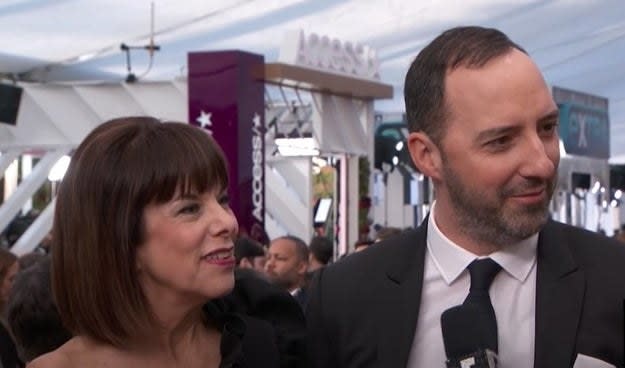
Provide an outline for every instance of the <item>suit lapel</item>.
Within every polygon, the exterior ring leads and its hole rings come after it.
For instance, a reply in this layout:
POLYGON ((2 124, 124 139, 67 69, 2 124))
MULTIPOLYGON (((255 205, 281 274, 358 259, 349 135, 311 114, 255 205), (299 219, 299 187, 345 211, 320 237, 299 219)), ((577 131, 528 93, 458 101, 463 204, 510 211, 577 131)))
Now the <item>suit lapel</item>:
POLYGON ((537 251, 537 264, 535 338, 535 368, 570 367, 574 358, 576 337, 585 289, 585 282, 583 274, 578 268, 566 244, 572 240, 567 238, 561 227, 556 226, 553 222, 549 222, 540 234, 537 251))
POLYGON ((413 340, 417 322, 423 281, 423 274, 427 232, 427 218, 418 229, 406 233, 399 236, 396 244, 380 244, 379 246, 395 247, 387 260, 386 273, 381 290, 378 314, 380 318, 378 341, 379 366, 389 368, 406 366, 413 340))

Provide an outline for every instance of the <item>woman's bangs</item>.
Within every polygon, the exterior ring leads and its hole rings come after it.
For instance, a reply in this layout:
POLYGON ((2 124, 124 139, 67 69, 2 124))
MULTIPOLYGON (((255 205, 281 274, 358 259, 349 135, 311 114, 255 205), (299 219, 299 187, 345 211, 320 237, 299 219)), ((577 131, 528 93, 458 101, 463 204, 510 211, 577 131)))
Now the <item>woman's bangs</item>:
MULTIPOLYGON (((162 203, 170 200, 176 195, 184 196, 190 194, 197 194, 215 190, 220 191, 227 189, 228 183, 228 177, 227 168, 221 152, 212 139, 207 136, 198 135, 196 131, 190 131, 184 128, 197 129, 190 127, 181 128, 179 123, 174 123, 176 129, 170 129, 163 142, 152 142, 155 150, 155 156, 159 156, 160 164, 154 166, 153 182, 150 186, 156 190, 150 197, 157 202, 162 203)), ((171 123, 161 123, 165 125, 171 123)))

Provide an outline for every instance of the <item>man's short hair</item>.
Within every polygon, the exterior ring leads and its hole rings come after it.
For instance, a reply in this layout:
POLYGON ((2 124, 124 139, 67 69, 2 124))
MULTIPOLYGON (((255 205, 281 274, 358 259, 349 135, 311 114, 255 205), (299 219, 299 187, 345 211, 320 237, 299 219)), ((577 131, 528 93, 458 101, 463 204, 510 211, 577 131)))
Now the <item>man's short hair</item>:
POLYGON ((143 244, 145 237, 144 210, 148 205, 165 203, 177 195, 185 196, 190 193, 220 192, 228 188, 228 172, 223 152, 211 136, 199 128, 185 123, 160 121, 149 117, 124 117, 103 123, 90 132, 76 150, 58 192, 54 218, 52 242, 52 288, 59 312, 66 327, 75 335, 84 335, 121 348, 140 331, 145 331, 155 325, 153 312, 139 282, 136 260, 137 248, 143 244))
POLYGON ((235 240, 234 247, 234 252, 237 266, 239 265, 242 259, 246 258, 248 259, 252 259, 256 257, 260 257, 265 256, 265 252, 263 248, 259 243, 252 239, 246 236, 240 236, 235 240))
POLYGON ((316 236, 312 238, 310 243, 309 250, 313 257, 322 264, 326 265, 332 260, 334 249, 332 241, 326 237, 322 236, 316 236))
POLYGON ((421 131, 428 135, 435 144, 440 144, 445 132, 449 111, 445 101, 445 80, 447 72, 460 67, 478 68, 483 66, 491 60, 507 53, 513 49, 518 49, 526 54, 525 50, 511 40, 499 30, 474 26, 465 26, 450 29, 442 33, 420 52, 412 63, 406 75, 405 82, 404 96, 409 130, 413 132, 421 131))
POLYGON ((18 353, 23 361, 28 362, 59 347, 71 338, 71 334, 63 326, 52 296, 50 281, 50 260, 46 257, 28 268, 20 271, 16 276, 9 298, 7 309, 7 320, 16 342, 18 353))
POLYGON ((285 235, 287 236, 282 236, 274 239, 272 242, 276 240, 281 239, 289 240, 295 244, 296 254, 299 261, 308 262, 309 250, 307 244, 300 238, 296 236, 290 235, 285 235))

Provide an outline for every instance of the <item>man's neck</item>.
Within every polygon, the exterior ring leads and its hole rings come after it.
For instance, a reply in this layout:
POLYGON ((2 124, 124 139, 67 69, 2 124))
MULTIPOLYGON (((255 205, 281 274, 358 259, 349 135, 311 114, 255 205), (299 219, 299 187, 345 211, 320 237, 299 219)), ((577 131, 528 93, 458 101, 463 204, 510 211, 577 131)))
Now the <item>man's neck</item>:
POLYGON ((454 221, 453 210, 449 210, 443 203, 435 202, 434 216, 429 217, 434 221, 439 230, 451 241, 464 249, 478 256, 485 256, 495 252, 502 248, 502 244, 495 244, 489 241, 475 238, 470 230, 463 227, 463 225, 454 221))

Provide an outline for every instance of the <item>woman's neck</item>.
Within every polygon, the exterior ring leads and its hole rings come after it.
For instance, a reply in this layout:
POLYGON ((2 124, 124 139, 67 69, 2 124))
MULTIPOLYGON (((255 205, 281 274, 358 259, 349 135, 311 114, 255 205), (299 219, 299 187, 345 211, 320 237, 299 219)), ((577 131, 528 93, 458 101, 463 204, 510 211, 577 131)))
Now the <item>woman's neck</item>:
POLYGON ((179 356, 195 346, 205 337, 207 330, 207 326, 200 306, 187 311, 175 310, 157 306, 153 308, 155 323, 154 327, 141 336, 138 336, 136 347, 130 347, 133 350, 143 351, 147 353, 165 353, 174 358, 179 356))

